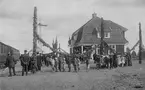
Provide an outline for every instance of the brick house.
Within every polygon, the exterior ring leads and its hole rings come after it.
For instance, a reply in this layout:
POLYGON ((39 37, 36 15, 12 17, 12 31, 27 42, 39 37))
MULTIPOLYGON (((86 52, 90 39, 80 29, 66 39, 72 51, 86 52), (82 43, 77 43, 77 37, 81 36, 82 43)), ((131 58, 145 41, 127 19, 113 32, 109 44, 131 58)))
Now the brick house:
MULTIPOLYGON (((101 24, 101 18, 98 17, 96 13, 95 13, 93 14, 92 15, 92 19, 90 19, 87 23, 82 26, 71 35, 71 39, 70 37, 69 40, 70 53, 83 53, 85 49, 91 48, 93 46, 91 45, 96 45, 100 44, 100 37, 101 39, 100 35, 101 27, 100 28, 101 24)), ((104 39, 106 43, 107 41, 107 44, 117 52, 120 53, 124 53, 124 49, 125 45, 129 42, 125 39, 125 33, 127 30, 126 28, 113 22, 110 20, 104 20, 103 24, 104 32, 104 39)), ((96 48, 97 53, 99 53, 99 48, 96 48)), ((108 53, 110 53, 109 49, 107 52, 108 53)))

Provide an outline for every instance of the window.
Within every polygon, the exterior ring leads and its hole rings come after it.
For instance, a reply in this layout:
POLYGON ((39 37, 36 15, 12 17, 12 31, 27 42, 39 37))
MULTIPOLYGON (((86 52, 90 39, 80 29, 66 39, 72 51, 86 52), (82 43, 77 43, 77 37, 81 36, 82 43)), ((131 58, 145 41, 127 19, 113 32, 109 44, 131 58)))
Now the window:
MULTIPOLYGON (((104 34, 104 38, 110 38, 110 32, 105 32, 104 34)), ((101 38, 101 34, 99 33, 97 33, 98 38, 101 38)))
POLYGON ((104 33, 104 38, 110 38, 110 34, 111 33, 108 32, 104 33))
POLYGON ((101 38, 100 33, 97 33, 98 38, 101 38))

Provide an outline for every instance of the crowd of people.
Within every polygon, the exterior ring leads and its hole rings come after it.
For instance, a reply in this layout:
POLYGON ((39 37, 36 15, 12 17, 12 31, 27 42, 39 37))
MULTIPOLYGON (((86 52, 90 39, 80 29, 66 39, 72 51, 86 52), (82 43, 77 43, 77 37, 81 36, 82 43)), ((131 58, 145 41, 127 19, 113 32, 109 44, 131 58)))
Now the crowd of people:
MULTIPOLYGON (((88 71, 90 68, 90 61, 93 60, 94 60, 94 64, 96 64, 96 69, 105 68, 106 68, 110 69, 115 68, 119 66, 121 67, 128 66, 132 66, 131 57, 132 56, 128 53, 123 54, 125 55, 117 55, 116 53, 108 55, 98 55, 95 53, 94 53, 92 58, 91 56, 92 53, 90 53, 86 52, 86 53, 78 55, 74 54, 69 54, 57 53, 55 52, 51 54, 46 55, 39 53, 38 52, 36 57, 30 56, 29 55, 29 54, 26 49, 24 52, 25 53, 20 56, 20 61, 22 68, 22 75, 23 77, 25 72, 27 76, 29 71, 30 72, 34 73, 38 71, 41 71, 41 67, 44 65, 51 68, 53 72, 64 72, 66 71, 71 72, 72 70, 72 65, 73 67, 73 71, 78 72, 80 69, 80 65, 85 63, 86 67, 86 71, 88 71)), ((10 52, 6 60, 6 64, 5 64, 9 69, 9 76, 12 76, 11 70, 13 70, 13 75, 16 75, 15 68, 15 64, 17 63, 14 59, 12 54, 10 52)))
POLYGON ((96 68, 99 69, 100 67, 109 68, 109 69, 114 68, 128 66, 132 66, 131 55, 128 53, 123 54, 125 55, 117 55, 115 52, 114 54, 106 55, 99 55, 95 54, 93 55, 95 63, 96 63, 96 68))

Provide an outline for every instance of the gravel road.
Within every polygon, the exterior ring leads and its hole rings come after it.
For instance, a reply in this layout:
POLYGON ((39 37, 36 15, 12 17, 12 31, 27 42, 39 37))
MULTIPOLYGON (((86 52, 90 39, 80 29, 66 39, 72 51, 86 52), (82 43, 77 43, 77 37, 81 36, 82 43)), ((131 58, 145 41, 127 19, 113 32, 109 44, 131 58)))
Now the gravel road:
MULTIPOLYGON (((145 90, 145 65, 144 61, 142 65, 138 64, 138 62, 134 61, 133 64, 133 66, 129 67, 125 67, 121 68, 121 67, 114 69, 108 70, 110 69, 102 69, 98 70, 92 69, 88 72, 87 72, 84 70, 85 66, 83 65, 81 65, 81 71, 77 73, 73 72, 51 72, 51 69, 46 67, 43 67, 42 72, 38 72, 35 74, 34 75, 30 73, 29 74, 28 76, 21 76, 21 68, 19 64, 16 66, 17 72, 17 76, 11 77, 7 77, 8 73, 8 71, 7 69, 4 73, 0 74, 0 90, 145 90)), ((92 64, 91 63, 91 67, 93 67, 96 65, 92 64)))

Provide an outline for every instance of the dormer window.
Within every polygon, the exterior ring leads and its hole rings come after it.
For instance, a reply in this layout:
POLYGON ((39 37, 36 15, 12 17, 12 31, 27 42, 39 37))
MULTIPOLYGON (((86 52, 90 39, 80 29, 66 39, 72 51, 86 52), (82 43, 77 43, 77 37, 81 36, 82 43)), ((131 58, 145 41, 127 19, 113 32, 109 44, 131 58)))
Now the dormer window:
POLYGON ((98 38, 102 38, 101 37, 100 33, 97 33, 98 38))
POLYGON ((104 38, 110 38, 110 32, 105 32, 104 34, 104 38))
MULTIPOLYGON (((104 34, 104 38, 110 38, 110 32, 105 32, 104 34)), ((98 34, 98 38, 101 38, 101 34, 99 32, 98 34)))

